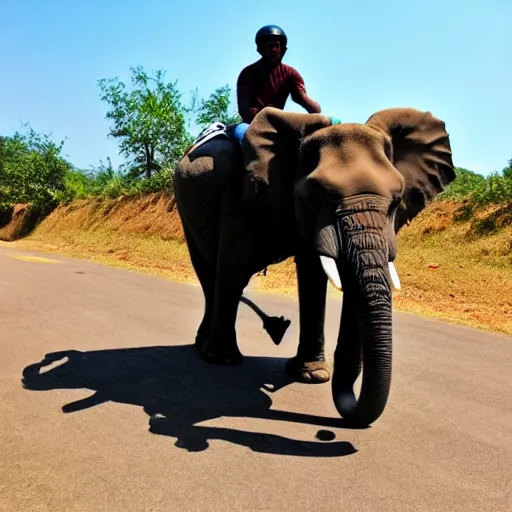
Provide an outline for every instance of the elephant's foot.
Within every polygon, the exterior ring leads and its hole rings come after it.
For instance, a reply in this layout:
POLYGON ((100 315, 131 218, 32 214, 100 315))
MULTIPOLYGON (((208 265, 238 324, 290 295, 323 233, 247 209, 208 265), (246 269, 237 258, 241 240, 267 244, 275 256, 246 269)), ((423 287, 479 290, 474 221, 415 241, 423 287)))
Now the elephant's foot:
POLYGON ((198 350, 199 356, 204 360, 211 363, 221 365, 236 365, 242 363, 243 357, 236 344, 231 344, 229 345, 211 342, 196 343, 196 347, 198 350))
POLYGON ((299 382, 309 384, 318 384, 328 382, 330 379, 330 375, 329 366, 325 360, 305 362, 296 357, 287 360, 285 369, 287 374, 296 381, 299 382))

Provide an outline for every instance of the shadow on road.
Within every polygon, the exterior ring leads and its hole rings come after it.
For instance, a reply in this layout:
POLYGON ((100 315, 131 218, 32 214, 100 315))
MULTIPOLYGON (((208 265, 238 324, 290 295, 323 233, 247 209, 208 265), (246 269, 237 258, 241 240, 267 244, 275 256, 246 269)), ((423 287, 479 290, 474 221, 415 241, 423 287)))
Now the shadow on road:
POLYGON ((176 438, 176 446, 191 451, 202 451, 208 448, 208 440, 218 439, 245 446, 256 452, 295 456, 336 457, 353 454, 357 451, 351 443, 342 441, 330 442, 300 441, 280 436, 222 428, 194 425, 201 422, 221 417, 239 417, 267 419, 338 428, 344 427, 342 419, 271 410, 272 400, 263 389, 272 394, 291 383, 284 371, 285 360, 281 358, 246 357, 243 364, 235 367, 220 367, 200 361, 193 345, 104 350, 87 352, 72 350, 47 354, 41 362, 27 366, 23 372, 23 387, 32 390, 75 389, 88 389, 96 391, 89 397, 62 406, 63 413, 70 413, 90 408, 108 401, 141 406, 150 417, 150 432, 176 438))

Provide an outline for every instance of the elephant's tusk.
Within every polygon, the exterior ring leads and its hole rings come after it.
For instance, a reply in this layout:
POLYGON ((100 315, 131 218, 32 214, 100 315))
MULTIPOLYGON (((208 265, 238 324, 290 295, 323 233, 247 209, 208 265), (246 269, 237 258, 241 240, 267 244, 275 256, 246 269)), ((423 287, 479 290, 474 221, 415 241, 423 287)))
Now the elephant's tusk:
POLYGON ((334 259, 326 256, 320 256, 320 260, 324 271, 330 281, 337 289, 342 290, 341 280, 339 274, 336 263, 334 259))
POLYGON ((388 264, 389 266, 389 270, 391 278, 393 284, 396 289, 401 289, 401 286, 399 277, 394 264, 393 262, 389 262, 388 264))

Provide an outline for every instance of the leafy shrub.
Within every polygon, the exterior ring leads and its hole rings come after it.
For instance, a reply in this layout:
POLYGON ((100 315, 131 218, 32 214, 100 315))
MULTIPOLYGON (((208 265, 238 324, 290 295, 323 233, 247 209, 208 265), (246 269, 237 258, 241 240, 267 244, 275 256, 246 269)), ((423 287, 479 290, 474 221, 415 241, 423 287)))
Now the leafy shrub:
POLYGON ((116 198, 122 196, 126 196, 159 192, 173 192, 173 169, 165 168, 155 173, 149 178, 135 177, 129 172, 115 171, 109 166, 95 173, 87 173, 83 171, 74 169, 67 172, 64 179, 64 188, 56 196, 58 201, 65 204, 80 199, 86 199, 92 197, 116 198))
POLYGON ((94 195, 94 182, 92 178, 80 170, 73 169, 67 171, 64 178, 64 186, 63 190, 59 191, 56 197, 59 203, 68 203, 77 199, 85 199, 94 195))
POLYGON ((58 194, 63 191, 65 187, 64 183, 66 174, 72 168, 71 164, 60 156, 63 142, 58 145, 51 141, 48 136, 38 134, 29 127, 26 134, 16 132, 13 137, 0 137, 0 202, 9 203, 33 203, 37 205, 55 205, 58 194))
POLYGON ((456 178, 438 197, 440 200, 445 199, 461 200, 467 198, 475 191, 485 186, 486 179, 484 176, 463 168, 455 168, 456 178))
POLYGON ((174 173, 172 169, 168 168, 165 168, 160 171, 152 175, 151 178, 144 180, 140 180, 133 188, 139 193, 143 194, 147 193, 164 192, 173 192, 173 177, 174 173))
POLYGON ((499 172, 492 173, 487 176, 480 175, 466 169, 458 168, 456 170, 457 177, 438 197, 439 200, 448 199, 459 200, 465 200, 470 211, 474 207, 479 207, 491 204, 503 204, 512 203, 512 158, 508 167, 499 172))
POLYGON ((512 203, 512 178, 508 178, 502 174, 496 173, 492 173, 487 178, 484 186, 478 187, 469 197, 470 202, 477 206, 481 206, 489 204, 501 204, 512 203))

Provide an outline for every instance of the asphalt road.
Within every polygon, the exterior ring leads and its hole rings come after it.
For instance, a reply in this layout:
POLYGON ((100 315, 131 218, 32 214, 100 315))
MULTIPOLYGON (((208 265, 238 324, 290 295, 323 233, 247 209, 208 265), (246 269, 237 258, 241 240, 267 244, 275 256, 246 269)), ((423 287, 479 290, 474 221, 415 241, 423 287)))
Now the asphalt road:
MULTIPOLYGON (((247 357, 242 367, 219 368, 198 360, 191 345, 202 310, 202 297, 197 286, 176 284, 166 280, 61 257, 30 253, 0 246, 0 512, 216 511, 220 512, 303 511, 510 512, 512 508, 512 338, 402 314, 395 314, 394 372, 390 401, 382 417, 367 430, 342 429, 330 397, 330 384, 311 386, 288 382, 282 370, 287 357, 294 354, 297 338, 297 308, 294 300, 248 292, 268 313, 287 316, 293 321, 280 347, 275 347, 262 329, 262 322, 246 305, 241 305, 237 324, 241 349, 247 357)), ((330 354, 336 337, 340 303, 329 302, 327 333, 330 354)))

